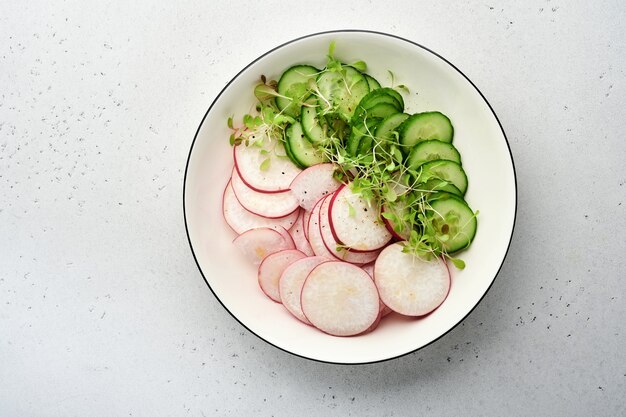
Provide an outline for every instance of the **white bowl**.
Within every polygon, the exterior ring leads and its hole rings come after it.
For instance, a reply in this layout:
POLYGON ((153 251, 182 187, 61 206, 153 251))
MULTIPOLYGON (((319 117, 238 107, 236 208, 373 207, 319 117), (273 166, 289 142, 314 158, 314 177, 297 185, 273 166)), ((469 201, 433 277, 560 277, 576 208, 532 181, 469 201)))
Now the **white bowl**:
POLYGON ((262 55, 237 74, 215 99, 201 122, 190 150, 185 176, 184 195, 184 215, 190 245, 198 266, 209 287, 225 308, 246 328, 267 342, 290 353, 318 361, 346 364, 367 363, 395 358, 421 348, 438 339, 463 320, 479 302, 492 284, 504 260, 512 235, 516 212, 516 181, 512 158, 505 135, 494 112, 484 97, 466 76, 441 56, 411 41, 386 34, 363 31, 334 31, 311 35, 288 42, 262 55), (256 268, 246 262, 231 243, 235 236, 222 218, 221 199, 233 165, 226 121, 233 114, 238 120, 254 106, 253 88, 263 73, 268 79, 277 79, 285 68, 297 63, 310 63, 320 68, 324 66, 329 44, 333 39, 336 43, 335 56, 348 63, 363 59, 368 65, 368 72, 385 85, 391 84, 387 70, 392 70, 397 83, 406 84, 412 92, 406 98, 406 113, 438 110, 449 116, 455 128, 454 144, 461 153, 470 184, 465 197, 474 210, 480 210, 477 234, 471 248, 460 255, 468 266, 461 272, 452 267, 453 283, 447 300, 431 314, 421 319, 397 317, 386 318, 374 332, 361 336, 344 338, 327 335, 296 320, 280 305, 269 300, 258 287, 256 268))

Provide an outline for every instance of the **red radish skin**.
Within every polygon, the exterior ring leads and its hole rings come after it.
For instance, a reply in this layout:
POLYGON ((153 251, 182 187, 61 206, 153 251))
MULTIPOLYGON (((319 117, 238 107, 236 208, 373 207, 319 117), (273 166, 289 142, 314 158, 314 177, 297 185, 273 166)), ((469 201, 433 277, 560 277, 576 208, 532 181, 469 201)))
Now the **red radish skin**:
POLYGON ((236 169, 233 169, 231 177, 231 184, 236 197, 242 206, 247 210, 259 216, 270 218, 280 218, 289 215, 299 208, 298 201, 290 191, 275 193, 263 193, 250 188, 243 182, 236 169))
POLYGON ((331 163, 324 163, 312 166, 299 173, 290 185, 290 189, 295 196, 301 207, 308 211, 312 210, 316 202, 320 199, 334 192, 342 184, 334 178, 335 165, 331 163))
POLYGON ((343 185, 334 193, 329 205, 329 221, 333 235, 336 241, 349 248, 352 252, 380 250, 389 243, 392 238, 391 234, 380 220, 380 216, 376 207, 370 207, 359 195, 352 192, 349 186, 343 185))
POLYGON ((283 250, 292 249, 296 248, 290 235, 288 239, 285 236, 274 229, 268 228, 257 228, 245 232, 233 240, 233 243, 252 264, 259 265, 264 258, 270 254, 283 250))
POLYGON ((248 230, 261 227, 268 227, 276 229, 280 226, 287 228, 291 228, 297 219, 298 215, 297 211, 282 218, 275 219, 271 219, 256 215, 246 210, 237 200, 231 185, 230 180, 224 191, 222 205, 224 218, 229 227, 238 234, 242 234, 248 230))
POLYGON ((320 264, 311 271, 304 284, 301 295, 301 307, 307 319, 317 328, 326 333, 336 336, 353 336, 364 332, 374 323, 379 316, 379 296, 375 285, 365 271, 358 267, 345 262, 332 261, 320 264))
POLYGON ((373 281, 374 279, 374 263, 372 262, 362 266, 362 269, 369 274, 373 281))
POLYGON ((280 251, 269 255, 260 263, 258 271, 258 280, 261 290, 272 300, 279 303, 281 302, 279 290, 279 281, 282 274, 289 265, 298 260, 306 257, 306 255, 298 250, 291 249, 280 251))
POLYGON ((315 255, 311 247, 309 242, 304 233, 303 219, 304 215, 304 210, 301 210, 299 219, 295 223, 289 231, 289 235, 290 234, 294 242, 296 248, 308 256, 313 256, 315 255))
POLYGON ((355 252, 349 251, 344 248, 338 248, 338 244, 335 240, 329 223, 329 204, 333 196, 328 196, 322 203, 319 210, 319 221, 318 223, 322 240, 328 251, 335 259, 345 261, 350 263, 362 265, 373 261, 377 258, 379 251, 355 252))
POLYGON ((302 311, 300 300, 302 288, 306 279, 311 271, 320 264, 329 261, 322 257, 317 257, 313 256, 297 260, 286 268, 279 281, 279 292, 281 301, 287 310, 298 319, 307 324, 311 324, 302 311))
POLYGON ((375 283, 378 288, 382 302, 395 312, 408 316, 423 316, 433 311, 444 302, 450 290, 451 282, 449 271, 444 261, 438 258, 431 261, 425 261, 413 254, 401 252, 404 244, 400 242, 391 245, 383 250, 376 261, 374 275, 375 283))
POLYGON ((233 156, 235 167, 243 182, 250 188, 259 192, 272 193, 287 192, 291 183, 301 171, 298 167, 291 162, 288 158, 283 158, 286 153, 284 147, 281 143, 265 137, 263 146, 246 146, 243 144, 233 147, 233 156), (261 170, 260 167, 269 158, 270 161, 266 170, 261 170), (269 151, 265 154, 260 151, 269 151))

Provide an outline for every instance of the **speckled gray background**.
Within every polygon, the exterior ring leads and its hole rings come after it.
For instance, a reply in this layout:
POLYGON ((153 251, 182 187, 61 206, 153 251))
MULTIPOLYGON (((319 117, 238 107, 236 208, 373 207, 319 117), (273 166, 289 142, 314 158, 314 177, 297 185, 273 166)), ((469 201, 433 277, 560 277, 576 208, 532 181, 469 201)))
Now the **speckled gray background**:
POLYGON ((0 10, 0 416, 349 416, 483 415, 496 416, 616 416, 626 414, 626 185, 626 7, 621 0, 598 2, 581 1, 469 2, 301 2, 119 1, 2 1, 0 10), (245 330, 221 307, 204 284, 188 248, 182 215, 182 182, 187 153, 196 128, 209 104, 233 74, 261 53, 289 39, 317 31, 350 27, 386 31, 417 41, 441 53, 464 71, 490 100, 507 133, 516 163, 519 188, 518 220, 509 255, 491 291, 467 319, 438 342, 418 352, 390 362, 356 367, 326 365, 299 359, 270 346, 245 330))

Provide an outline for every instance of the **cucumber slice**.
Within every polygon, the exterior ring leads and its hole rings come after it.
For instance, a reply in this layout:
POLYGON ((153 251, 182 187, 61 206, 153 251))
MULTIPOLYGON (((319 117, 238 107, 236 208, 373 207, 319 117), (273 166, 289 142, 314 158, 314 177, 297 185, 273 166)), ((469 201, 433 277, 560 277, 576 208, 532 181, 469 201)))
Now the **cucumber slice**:
POLYGON ((385 89, 387 93, 388 94, 392 96, 393 96, 400 105, 403 110, 405 105, 402 95, 398 92, 398 91, 392 88, 387 88, 385 89))
POLYGON ((410 116, 405 113, 395 113, 390 115, 383 119, 377 127, 375 132, 375 136, 382 141, 389 141, 393 139, 393 133, 400 124, 410 116))
POLYGON ((400 101, 395 94, 395 90, 388 88, 381 88, 370 92, 361 101, 358 106, 368 110, 377 104, 382 103, 387 103, 392 104, 396 106, 398 112, 402 112, 404 109, 404 104, 400 95, 400 101))
POLYGON ((317 101, 314 96, 310 96, 302 107, 301 110, 301 121, 303 132, 309 141, 315 144, 321 144, 329 142, 326 134, 327 128, 326 120, 318 117, 317 109, 316 107, 317 101))
POLYGON ((364 148, 360 145, 361 141, 365 138, 369 138, 369 149, 371 149, 371 134, 375 134, 374 133, 376 126, 380 121, 380 119, 369 119, 365 122, 362 120, 352 128, 352 131, 347 141, 346 148, 349 155, 356 156, 363 153, 360 151, 364 148))
POLYGON ((452 144, 436 140, 425 140, 427 141, 422 141, 413 147, 407 159, 408 167, 414 169, 427 162, 433 160, 449 160, 461 164, 461 157, 458 151, 452 144))
POLYGON ((418 184, 416 188, 423 191, 430 192, 430 195, 433 196, 439 192, 444 192, 456 195, 462 198, 463 194, 455 185, 448 181, 439 179, 431 179, 424 183, 418 184))
POLYGON ((371 76, 367 74, 363 74, 366 80, 371 91, 381 88, 381 85, 376 79, 371 76))
POLYGON ((406 153, 419 142, 423 140, 437 139, 444 142, 451 143, 453 139, 453 127, 448 117, 439 112, 426 112, 414 114, 405 120, 398 129, 400 136, 400 141, 406 153))
POLYGON ((277 93, 290 98, 276 97, 276 103, 279 109, 286 114, 295 117, 299 115, 301 106, 304 99, 310 95, 308 84, 309 79, 314 78, 319 72, 318 68, 308 65, 297 65, 289 68, 282 74, 277 86, 277 93))
POLYGON ((467 190, 468 182, 466 174, 460 164, 453 161, 445 160, 434 160, 421 165, 418 169, 420 182, 425 182, 432 179, 446 180, 458 188, 463 196, 467 190))
POLYGON ((477 225, 476 215, 464 200, 451 194, 443 193, 438 193, 437 197, 429 202, 430 206, 427 210, 427 216, 431 221, 438 244, 442 250, 450 254, 457 252, 468 247, 475 236, 477 225))
POLYGON ((363 117, 368 119, 373 118, 382 119, 398 112, 397 108, 395 105, 388 103, 379 103, 366 110, 363 117))
POLYGON ((287 155, 299 166, 304 168, 324 162, 325 160, 323 156, 305 137, 300 123, 296 122, 288 127, 286 131, 287 155))
POLYGON ((317 85, 321 96, 318 100, 322 114, 334 113, 341 117, 344 121, 349 121, 352 117, 361 99, 369 93, 369 86, 365 77, 357 70, 349 66, 343 66, 343 72, 328 71, 322 72, 317 78, 317 85))

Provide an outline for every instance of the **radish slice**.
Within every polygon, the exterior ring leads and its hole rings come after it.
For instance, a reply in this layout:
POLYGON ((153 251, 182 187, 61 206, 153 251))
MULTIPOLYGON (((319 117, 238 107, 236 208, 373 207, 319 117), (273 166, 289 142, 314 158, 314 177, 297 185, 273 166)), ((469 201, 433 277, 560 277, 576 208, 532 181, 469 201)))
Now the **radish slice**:
POLYGON ((384 317, 393 312, 393 310, 387 306, 381 301, 382 308, 381 312, 381 316, 384 317))
POLYGON ((230 181, 225 189, 223 197, 223 211, 224 217, 227 223, 237 234, 241 234, 249 230, 261 227, 268 227, 276 229, 280 227, 289 228, 294 224, 298 216, 298 212, 296 211, 284 217, 275 219, 271 219, 256 215, 248 211, 240 204, 235 195, 230 181))
POLYGON ((315 255, 311 246, 304 233, 303 221, 304 211, 302 210, 299 218, 292 227, 289 231, 289 233, 294 242, 296 248, 308 256, 313 256, 315 255))
POLYGON ((379 219, 379 211, 375 206, 371 206, 359 194, 353 193, 349 186, 343 186, 336 191, 330 203, 330 225, 336 241, 350 248, 354 251, 369 251, 379 249, 383 247, 391 240, 392 236, 383 223, 379 219))
POLYGON ((344 262, 325 262, 313 269, 307 278, 303 287, 301 297, 301 305, 306 318, 317 328, 329 334, 337 336, 351 336, 364 332, 373 324, 379 315, 379 297, 376 287, 368 275, 360 268, 344 262))
POLYGON ((249 187, 260 192, 274 193, 288 190, 290 185, 295 178, 301 171, 297 166, 293 164, 289 158, 286 158, 286 152, 281 142, 272 140, 267 137, 264 137, 262 146, 246 146, 242 144, 234 147, 234 160, 236 169, 244 183, 249 187), (260 169, 263 163, 264 169, 260 169))
POLYGON ((284 250, 269 255, 263 260, 259 266, 258 275, 258 280, 260 287, 265 294, 272 300, 280 303, 281 301, 280 295, 278 287, 280 278, 285 269, 291 264, 298 260, 306 257, 306 255, 297 250, 292 249, 290 250, 284 250))
POLYGON ((330 260, 336 260, 336 258, 328 249, 324 243, 320 230, 319 223, 320 216, 319 215, 321 206, 325 198, 322 198, 314 207, 309 218, 308 227, 309 232, 308 235, 309 241, 315 255, 324 257, 330 260))
POLYGON ((403 244, 399 242, 389 246, 382 251, 375 263, 375 283, 379 290, 381 299, 385 305, 394 311, 407 316, 422 316, 436 309, 446 298, 451 285, 449 272, 444 262, 438 258, 432 261, 425 261, 414 255, 402 252, 403 244))
POLYGON ((379 313, 375 320, 370 327, 369 327, 364 331, 361 333, 359 334, 362 335, 363 335, 371 332, 377 328, 381 321, 382 317, 383 317, 381 312, 379 310, 379 313))
POLYGON ((245 232, 233 240, 233 244, 242 252, 244 256, 248 259, 255 265, 259 265, 264 258, 270 254, 280 251, 295 248, 292 238, 287 239, 280 233, 274 229, 268 228, 257 228, 245 232))
POLYGON ((331 163, 325 163, 312 166, 301 172, 293 181, 290 186, 292 192, 298 201, 301 207, 310 211, 319 199, 334 192, 342 184, 333 177, 335 165, 331 163))
POLYGON ((303 224, 303 228, 304 234, 307 240, 309 240, 308 233, 308 231, 309 219, 311 215, 311 211, 305 210, 303 210, 302 220, 303 224))
POLYGON ((231 184, 238 200, 244 208, 251 212, 260 216, 271 218, 279 218, 290 214, 299 207, 298 202, 294 195, 289 191, 277 193, 264 193, 256 191, 245 184, 236 170, 233 170, 231 178, 231 184))
MULTIPOLYGON (((295 242, 292 236, 288 230, 281 226, 278 226, 276 229, 283 237, 286 241, 290 243, 291 247, 288 249, 297 249, 295 242)), ((297 219, 295 223, 294 221, 294 225, 297 224, 297 219)))
POLYGON ((283 304, 287 309, 291 313, 297 318, 307 324, 311 324, 302 311, 300 300, 302 288, 307 277, 312 270, 320 264, 328 260, 322 257, 307 257, 296 261, 287 267, 283 273, 279 281, 279 290, 280 298, 283 304))
POLYGON ((377 258, 379 251, 355 252, 340 247, 333 235, 329 221, 329 206, 333 196, 328 196, 322 203, 319 212, 319 227, 322 240, 328 251, 335 259, 357 264, 365 264, 373 261, 377 258))
MULTIPOLYGON (((408 240, 410 236, 411 228, 408 223, 403 225, 402 230, 397 231, 395 228, 396 226, 392 220, 385 217, 381 213, 381 217, 388 231, 392 234, 394 238, 404 241, 404 240, 408 240)), ((400 217, 405 214, 405 206, 402 202, 394 203, 393 209, 385 206, 382 207, 382 213, 393 213, 400 217)))
POLYGON ((370 263, 363 265, 361 268, 370 275, 373 281, 374 279, 374 263, 370 263))

